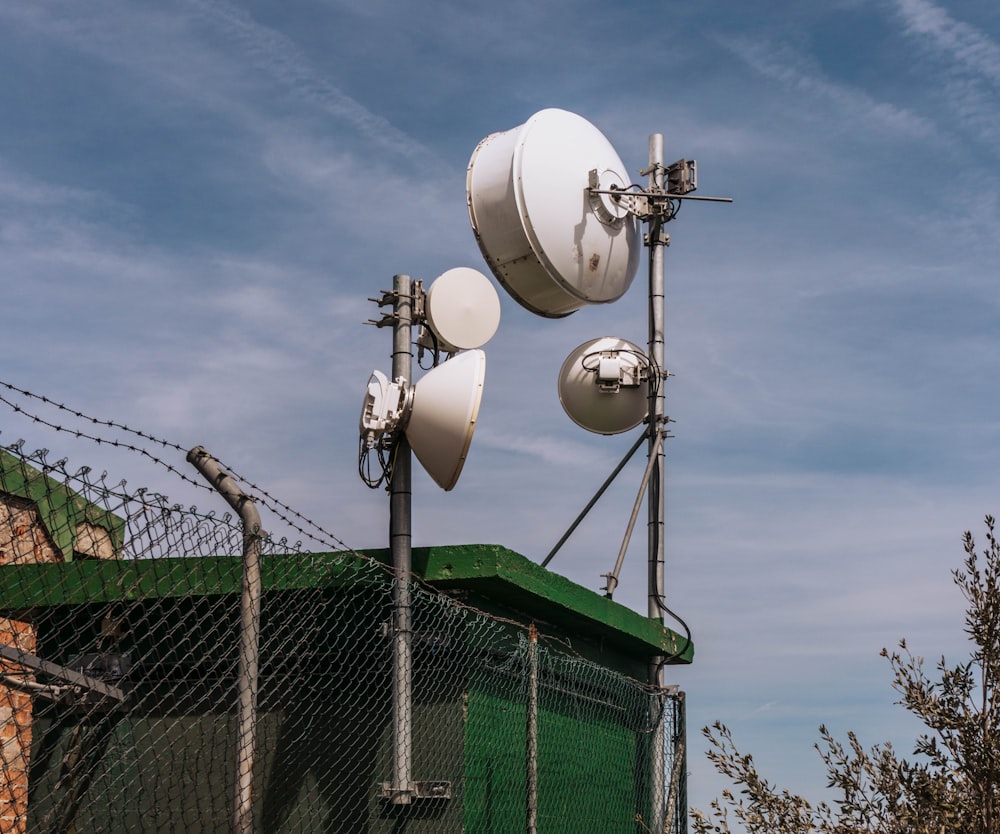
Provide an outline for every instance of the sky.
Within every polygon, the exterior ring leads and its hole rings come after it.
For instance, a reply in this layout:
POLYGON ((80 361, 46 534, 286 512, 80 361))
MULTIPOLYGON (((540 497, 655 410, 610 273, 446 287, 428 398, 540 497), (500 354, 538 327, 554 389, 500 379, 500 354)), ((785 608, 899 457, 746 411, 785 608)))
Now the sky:
MULTIPOLYGON (((896 705, 882 649, 905 637, 916 654, 962 658, 962 600, 951 581, 965 529, 981 533, 983 516, 997 512, 1000 259, 1000 6, 986 0, 831 0, 823 2, 512 0, 508 3, 170 0, 0 3, 0 266, 4 308, 2 381, 187 448, 199 444, 355 549, 386 545, 388 524, 386 493, 366 488, 357 476, 357 420, 370 371, 390 372, 390 331, 363 325, 397 272, 428 281, 458 265, 488 272, 468 221, 464 180, 471 153, 486 134, 514 129, 544 107, 580 113, 606 136, 637 180, 653 133, 663 133, 666 159, 698 159, 699 195, 730 196, 733 204, 687 203, 671 225, 666 273, 666 405, 674 437, 667 442, 666 595, 694 633, 696 662, 667 676, 688 693, 691 804, 702 808, 723 786, 704 759, 697 728, 721 719, 772 781, 820 799, 825 776, 813 745, 820 722, 840 736, 853 727, 867 746, 889 738, 908 754, 916 726, 896 705)), ((532 315, 500 290, 503 318, 487 350, 485 393, 467 465, 455 490, 445 493, 419 470, 414 477, 414 544, 496 543, 540 562, 631 445, 633 437, 590 435, 563 414, 554 385, 563 358, 580 343, 606 334, 645 344, 647 298, 642 275, 620 300, 552 320, 532 315)), ((596 591, 613 565, 643 471, 637 457, 549 567, 596 591)), ((149 461, 50 430, 3 407, 0 443, 24 443, 187 500, 184 484, 149 461)), ((640 532, 629 549, 616 599, 645 613, 645 540, 640 532)))

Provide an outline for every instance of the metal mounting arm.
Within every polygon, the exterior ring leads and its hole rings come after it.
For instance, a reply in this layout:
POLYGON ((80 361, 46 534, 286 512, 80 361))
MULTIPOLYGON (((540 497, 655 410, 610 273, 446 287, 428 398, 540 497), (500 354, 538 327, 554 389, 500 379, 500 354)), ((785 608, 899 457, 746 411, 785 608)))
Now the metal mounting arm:
POLYGON ((590 170, 588 177, 589 186, 586 190, 592 204, 604 222, 612 222, 617 219, 603 207, 598 195, 607 195, 625 211, 644 221, 655 219, 662 223, 672 220, 679 209, 674 203, 685 200, 693 200, 707 202, 734 202, 730 197, 694 196, 690 193, 697 188, 696 165, 695 160, 680 160, 671 166, 653 165, 643 170, 642 174, 657 172, 665 179, 665 187, 648 186, 644 189, 634 184, 621 188, 600 188, 600 177, 597 169, 590 170))

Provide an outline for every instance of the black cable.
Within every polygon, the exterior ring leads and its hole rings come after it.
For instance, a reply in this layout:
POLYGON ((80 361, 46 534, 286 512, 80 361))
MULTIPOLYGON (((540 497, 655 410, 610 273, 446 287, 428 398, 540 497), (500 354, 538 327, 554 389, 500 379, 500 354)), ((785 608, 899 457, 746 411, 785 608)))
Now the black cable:
POLYGON ((663 657, 658 665, 658 669, 662 669, 666 665, 672 661, 683 656, 688 650, 692 644, 692 636, 690 628, 684 620, 677 614, 664 604, 666 603, 661 596, 657 594, 657 606, 674 620, 682 627, 685 637, 685 641, 681 648, 673 654, 663 657))
MULTIPOLYGON (((661 377, 659 367, 653 359, 640 350, 634 350, 627 348, 614 348, 614 352, 628 354, 635 357, 646 369, 652 385, 652 393, 655 397, 659 393, 661 377)), ((598 373, 599 366, 587 366, 587 361, 594 357, 598 357, 607 351, 598 350, 585 354, 580 360, 580 366, 589 373, 598 373)))
POLYGON ((378 456, 379 462, 382 468, 383 476, 379 483, 385 482, 385 487, 386 491, 390 490, 396 459, 396 454, 398 449, 398 445, 397 441, 398 435, 383 438, 378 447, 378 456))
POLYGON ((424 324, 424 331, 429 334, 433 344, 433 355, 431 368, 427 368, 422 365, 419 358, 417 363, 419 368, 422 370, 430 370, 430 369, 438 366, 440 362, 440 342, 433 330, 428 326, 424 324))
POLYGON ((392 457, 388 462, 385 458, 384 441, 380 440, 374 447, 368 447, 363 436, 359 440, 359 474, 363 482, 371 489, 377 489, 391 477, 391 471, 392 457), (380 466, 381 472, 377 478, 372 473, 371 458, 373 451, 380 466))
POLYGON ((358 468, 359 475, 364 484, 372 489, 376 489, 380 485, 381 479, 375 480, 371 474, 370 453, 372 450, 366 446, 366 442, 364 437, 359 437, 358 468))
MULTIPOLYGON (((671 661, 683 656, 688 650, 692 644, 692 636, 690 628, 684 620, 667 605, 665 599, 657 588, 657 592, 653 595, 657 606, 661 612, 669 616, 680 625, 684 632, 685 642, 679 650, 662 658, 658 665, 658 672, 671 661)), ((654 498, 658 503, 660 498, 659 491, 660 487, 659 478, 650 480, 649 490, 656 492, 654 498)), ((653 544, 656 553, 660 552, 659 529, 658 526, 656 532, 657 537, 653 544)), ((664 563, 659 561, 658 567, 664 563)))

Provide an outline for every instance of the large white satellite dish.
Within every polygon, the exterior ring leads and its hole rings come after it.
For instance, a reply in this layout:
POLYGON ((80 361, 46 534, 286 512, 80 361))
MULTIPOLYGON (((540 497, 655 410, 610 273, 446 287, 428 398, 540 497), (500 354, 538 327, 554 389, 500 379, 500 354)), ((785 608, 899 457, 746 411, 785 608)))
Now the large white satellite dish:
POLYGON ((522 306, 544 317, 562 317, 585 305, 614 302, 628 290, 639 264, 641 244, 639 221, 608 194, 591 194, 590 189, 628 188, 629 180, 625 167, 609 141, 587 119, 563 110, 546 108, 516 128, 485 137, 474 151, 467 172, 467 195, 471 223, 484 258, 501 284, 522 306))
POLYGON ((626 340, 613 337, 603 337, 586 342, 574 349, 564 362, 559 372, 558 387, 560 401, 567 415, 582 428, 596 433, 608 435, 628 431, 640 423, 648 414, 649 380, 649 361, 640 347, 626 340))
POLYGON ((498 327, 501 313, 499 297, 490 280, 479 271, 466 267, 458 267, 446 271, 433 281, 426 293, 425 310, 428 325, 437 338, 439 348, 448 352, 480 347, 492 338, 498 327))
POLYGON ((485 374, 485 353, 480 350, 469 350, 431 369, 415 384, 389 380, 383 373, 376 371, 372 373, 363 402, 360 423, 361 438, 371 443, 376 437, 399 430, 404 431, 412 451, 433 480, 444 490, 451 490, 456 484, 464 466, 478 417, 485 374))

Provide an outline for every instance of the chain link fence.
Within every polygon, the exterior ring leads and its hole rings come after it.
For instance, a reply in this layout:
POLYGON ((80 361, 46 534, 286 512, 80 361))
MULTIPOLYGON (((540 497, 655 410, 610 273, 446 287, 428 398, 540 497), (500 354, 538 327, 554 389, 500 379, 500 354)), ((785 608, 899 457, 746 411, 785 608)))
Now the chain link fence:
POLYGON ((118 485, 12 446, 0 451, 0 834, 111 832, 344 832, 544 832, 685 832, 683 693, 656 691, 623 673, 572 652, 554 629, 522 623, 498 610, 484 611, 413 578, 408 587, 412 617, 409 639, 412 682, 409 704, 394 705, 393 609, 397 599, 395 574, 377 558, 351 551, 315 552, 261 538, 261 605, 254 619, 255 658, 247 671, 243 554, 248 535, 238 518, 172 505, 164 496, 118 485), (254 683, 250 735, 237 698, 246 675, 254 683), (392 780, 402 754, 411 789, 400 802, 392 780), (400 750, 398 710, 403 709, 411 743, 400 750), (249 793, 239 791, 240 772, 249 772, 249 793))

